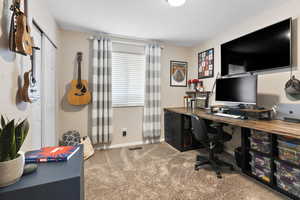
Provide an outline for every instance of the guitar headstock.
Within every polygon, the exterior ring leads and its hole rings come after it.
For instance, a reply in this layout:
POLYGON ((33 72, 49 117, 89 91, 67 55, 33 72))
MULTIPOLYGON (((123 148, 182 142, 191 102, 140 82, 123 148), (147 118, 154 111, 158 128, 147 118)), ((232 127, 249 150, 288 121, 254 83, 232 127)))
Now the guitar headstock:
POLYGON ((82 62, 83 53, 82 52, 78 52, 77 55, 77 59, 78 63, 82 62))
POLYGON ((21 1, 19 0, 13 0, 12 4, 10 8, 10 10, 16 13, 16 15, 19 15, 21 12, 21 1))

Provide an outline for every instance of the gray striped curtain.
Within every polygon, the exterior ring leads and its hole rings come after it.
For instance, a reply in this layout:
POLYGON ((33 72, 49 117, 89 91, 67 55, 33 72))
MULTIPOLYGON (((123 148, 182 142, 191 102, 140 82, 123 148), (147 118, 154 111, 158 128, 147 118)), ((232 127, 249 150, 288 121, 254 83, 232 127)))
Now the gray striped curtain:
POLYGON ((93 144, 108 144, 111 142, 112 128, 112 81, 111 77, 112 73, 112 60, 111 62, 112 54, 112 43, 110 39, 106 38, 99 39, 94 39, 93 44, 93 50, 92 54, 93 58, 93 90, 92 113, 93 126, 92 129, 92 140, 93 144))
POLYGON ((143 130, 143 134, 144 140, 148 140, 152 141, 160 138, 161 132, 161 112, 160 89, 160 68, 161 66, 160 61, 161 53, 161 49, 159 45, 153 44, 155 45, 148 45, 146 48, 146 66, 145 89, 145 100, 144 107, 143 130))

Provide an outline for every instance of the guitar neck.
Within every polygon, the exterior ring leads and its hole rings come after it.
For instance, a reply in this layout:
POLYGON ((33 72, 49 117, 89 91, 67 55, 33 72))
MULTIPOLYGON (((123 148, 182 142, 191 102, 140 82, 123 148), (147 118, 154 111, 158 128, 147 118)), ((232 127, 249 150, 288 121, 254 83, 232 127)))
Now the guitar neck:
POLYGON ((24 12, 25 16, 29 17, 28 16, 28 1, 26 0, 24 0, 24 12))
POLYGON ((31 69, 33 77, 34 79, 35 77, 35 70, 36 72, 35 65, 36 67, 35 58, 35 51, 36 51, 33 47, 33 51, 31 57, 30 55, 31 61, 31 69))
POLYGON ((81 84, 81 62, 78 62, 78 84, 81 84))

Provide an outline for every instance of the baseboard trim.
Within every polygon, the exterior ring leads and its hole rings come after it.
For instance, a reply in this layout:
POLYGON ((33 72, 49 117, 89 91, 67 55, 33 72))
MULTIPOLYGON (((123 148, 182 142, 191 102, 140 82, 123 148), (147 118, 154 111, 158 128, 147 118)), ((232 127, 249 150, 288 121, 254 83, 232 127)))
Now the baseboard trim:
MULTIPOLYGON (((105 150, 112 149, 121 148, 140 145, 150 144, 152 142, 148 141, 138 141, 136 142, 124 143, 120 144, 108 145, 95 147, 95 150, 105 150)), ((159 142, 162 143, 165 141, 163 137, 159 142)))

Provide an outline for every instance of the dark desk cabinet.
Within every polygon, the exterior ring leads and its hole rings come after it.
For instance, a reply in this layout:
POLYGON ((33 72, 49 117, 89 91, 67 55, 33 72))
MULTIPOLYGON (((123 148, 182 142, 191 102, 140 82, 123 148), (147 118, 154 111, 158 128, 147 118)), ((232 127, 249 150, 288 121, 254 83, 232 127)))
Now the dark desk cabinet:
POLYGON ((0 188, 0 200, 69 200, 84 200, 84 178, 83 151, 82 146, 79 151, 74 154, 70 160, 66 162, 50 163, 41 163, 35 173, 22 177, 20 181, 13 185, 4 188, 0 188))
POLYGON ((164 114, 165 136, 165 141, 172 146, 181 152, 201 148, 201 144, 196 141, 193 136, 191 130, 191 118, 187 115, 180 114, 178 113, 165 110, 164 114))

